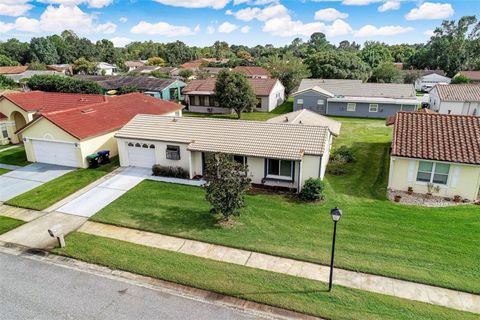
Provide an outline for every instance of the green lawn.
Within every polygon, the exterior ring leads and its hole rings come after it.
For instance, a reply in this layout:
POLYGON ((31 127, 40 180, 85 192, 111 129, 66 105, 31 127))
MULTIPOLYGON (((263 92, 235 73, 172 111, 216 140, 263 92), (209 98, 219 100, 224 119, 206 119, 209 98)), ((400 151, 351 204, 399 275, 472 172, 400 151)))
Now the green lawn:
POLYGON ((112 162, 108 164, 95 169, 78 169, 61 176, 42 185, 7 201, 5 203, 9 205, 37 210, 43 210, 79 190, 117 168, 118 166, 118 157, 114 157, 112 162))
POLYGON ((25 151, 23 146, 19 146, 18 148, 15 148, 8 150, 0 152, 0 163, 13 165, 24 166, 30 164, 27 160, 25 151))
POLYGON ((350 174, 342 177, 327 176, 326 181, 328 187, 326 201, 320 204, 302 204, 285 195, 259 194, 247 196, 247 205, 234 228, 221 228, 216 223, 216 218, 209 213, 209 208, 201 188, 148 181, 144 181, 95 215, 92 220, 182 237, 325 264, 329 263, 332 232, 332 223, 329 213, 330 208, 338 205, 345 213, 339 224, 336 261, 339 267, 441 286, 480 294, 480 249, 480 222, 479 207, 471 205, 446 208, 419 208, 391 203, 385 199, 389 144, 392 128, 385 128, 383 120, 349 119, 338 119, 343 122, 342 133, 335 143, 337 147, 343 144, 352 146, 356 154, 356 162, 350 165, 350 174))
POLYGON ((2 175, 6 173, 11 171, 11 170, 0 168, 0 175, 2 175))
POLYGON ((8 231, 16 228, 25 223, 23 221, 11 218, 10 217, 0 216, 0 234, 2 234, 8 231))
MULTIPOLYGON (((293 110, 293 99, 290 98, 285 102, 270 112, 245 112, 241 114, 241 120, 248 120, 265 121, 276 116, 290 112, 293 110)), ((230 115, 220 114, 215 115, 202 113, 196 113, 185 111, 182 116, 193 117, 199 117, 206 118, 204 117, 213 118, 237 119, 237 115, 235 113, 230 115)))
POLYGON ((67 246, 63 249, 55 249, 54 252, 89 262, 148 276, 262 303, 330 319, 409 319, 478 319, 477 315, 436 306, 334 285, 332 292, 326 292, 328 284, 301 278, 230 264, 142 246, 120 241, 76 232, 67 237, 67 246))

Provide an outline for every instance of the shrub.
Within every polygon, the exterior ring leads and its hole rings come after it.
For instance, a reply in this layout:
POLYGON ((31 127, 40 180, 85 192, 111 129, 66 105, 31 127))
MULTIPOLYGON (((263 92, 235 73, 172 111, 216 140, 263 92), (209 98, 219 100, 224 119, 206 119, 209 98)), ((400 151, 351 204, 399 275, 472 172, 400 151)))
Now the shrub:
POLYGON ((49 92, 77 93, 90 94, 102 94, 102 89, 99 84, 93 81, 89 80, 85 80, 66 76, 54 75, 34 75, 28 79, 26 83, 28 87, 32 90, 37 90, 49 92))
POLYGON ((346 166, 347 165, 347 161, 344 157, 340 155, 337 155, 331 159, 329 163, 327 168, 328 172, 329 173, 333 175, 338 176, 346 175, 348 172, 348 170, 346 166))
POLYGON ((321 180, 318 178, 310 178, 305 181, 303 188, 299 194, 299 198, 304 201, 314 201, 323 200, 324 198, 325 187, 325 183, 321 180))
POLYGON ((185 179, 189 178, 189 175, 187 171, 180 167, 160 166, 162 165, 155 164, 157 165, 153 165, 152 170, 153 175, 156 176, 160 176, 185 179))
POLYGON ((334 160, 337 158, 343 158, 346 162, 347 163, 353 162, 355 160, 354 155, 354 153, 351 148, 348 147, 344 145, 343 145, 338 148, 332 153, 331 159, 334 160))

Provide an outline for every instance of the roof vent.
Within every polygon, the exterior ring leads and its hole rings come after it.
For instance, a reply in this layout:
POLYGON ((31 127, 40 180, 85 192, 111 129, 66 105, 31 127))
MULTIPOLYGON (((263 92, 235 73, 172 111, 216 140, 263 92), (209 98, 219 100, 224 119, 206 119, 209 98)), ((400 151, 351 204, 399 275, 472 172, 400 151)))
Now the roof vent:
POLYGON ((87 109, 85 109, 81 111, 84 115, 85 114, 91 113, 96 111, 95 109, 91 108, 87 109))
POLYGON ((285 118, 284 122, 289 122, 289 120, 287 116, 285 116, 285 118))

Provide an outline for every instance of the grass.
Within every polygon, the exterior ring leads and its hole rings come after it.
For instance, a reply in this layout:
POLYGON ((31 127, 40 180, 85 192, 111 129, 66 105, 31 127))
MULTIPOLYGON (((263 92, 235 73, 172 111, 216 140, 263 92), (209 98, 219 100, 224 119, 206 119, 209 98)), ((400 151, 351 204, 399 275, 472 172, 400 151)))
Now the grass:
POLYGON ((0 168, 0 175, 2 175, 11 171, 11 170, 0 168))
POLYGON ((218 227, 216 218, 209 213, 209 207, 200 188, 150 181, 144 181, 92 217, 94 221, 102 222, 255 251, 325 264, 329 264, 332 227, 329 209, 337 205, 344 210, 344 216, 338 226, 336 261, 337 266, 348 269, 382 275, 480 294, 480 249, 480 219, 478 207, 471 205, 446 208, 421 208, 392 203, 385 199, 386 183, 388 172, 388 154, 391 128, 386 128, 382 120, 352 119, 342 118, 342 133, 335 143, 336 148, 343 144, 353 147, 357 161, 349 165, 350 173, 342 177, 326 176, 327 193, 325 202, 317 204, 303 204, 286 195, 264 194, 249 194, 246 199, 247 206, 243 211, 236 226, 230 229, 218 227))
POLYGON ((113 157, 111 163, 108 164, 95 169, 77 169, 44 184, 38 187, 4 202, 9 205, 37 210, 43 210, 49 207, 68 196, 79 190, 117 168, 118 166, 118 157, 113 157))
POLYGON ((89 262, 106 266, 113 269, 118 269, 232 296, 296 311, 329 319, 435 319, 478 319, 477 315, 423 303, 337 286, 330 292, 326 292, 327 284, 319 282, 242 266, 210 260, 138 245, 106 238, 76 232, 67 237, 67 247, 53 252, 89 262))
POLYGON ((10 217, 0 216, 0 234, 2 234, 18 227, 24 223, 23 221, 11 218, 10 217))
MULTIPOLYGON (((293 110, 293 99, 291 98, 270 112, 245 112, 241 114, 241 120, 248 120, 265 121, 276 116, 290 112, 293 110)), ((237 119, 237 115, 235 113, 231 114, 214 114, 196 113, 184 111, 182 116, 191 117, 200 117, 231 119, 237 119)))
POLYGON ((0 163, 12 165, 25 166, 31 163, 27 161, 26 154, 23 146, 19 146, 18 148, 15 148, 8 150, 0 152, 0 163))

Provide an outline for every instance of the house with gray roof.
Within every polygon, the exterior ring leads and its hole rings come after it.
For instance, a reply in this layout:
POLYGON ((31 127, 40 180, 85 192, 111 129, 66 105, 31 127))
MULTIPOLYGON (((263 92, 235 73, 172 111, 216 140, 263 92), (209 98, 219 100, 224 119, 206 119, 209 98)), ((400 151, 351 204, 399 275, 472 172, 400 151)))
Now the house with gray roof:
POLYGON ((430 92, 430 108, 434 111, 444 114, 469 115, 480 115, 480 84, 449 84, 447 85, 436 85, 430 92))
POLYGON ((121 166, 132 166, 150 168, 156 164, 164 166, 184 168, 191 179, 202 176, 205 168, 206 159, 217 153, 230 155, 233 160, 248 165, 248 171, 254 185, 300 191, 305 181, 310 178, 318 178, 323 179, 329 158, 331 143, 331 133, 328 126, 270 122, 186 117, 175 117, 144 115, 137 115, 115 135, 118 145, 121 166))
POLYGON ((413 84, 363 83, 358 80, 326 79, 304 79, 300 85, 298 91, 292 94, 294 101, 294 111, 304 109, 310 110, 323 115, 351 117, 378 118, 386 118, 395 114, 400 111, 416 111, 418 104, 413 84))

